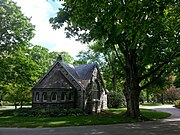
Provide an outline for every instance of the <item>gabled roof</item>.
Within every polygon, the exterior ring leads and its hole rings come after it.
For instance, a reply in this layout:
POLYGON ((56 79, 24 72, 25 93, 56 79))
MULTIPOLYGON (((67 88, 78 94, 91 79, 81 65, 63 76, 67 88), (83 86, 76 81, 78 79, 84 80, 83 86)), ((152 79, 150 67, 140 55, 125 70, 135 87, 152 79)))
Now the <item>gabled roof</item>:
POLYGON ((59 61, 59 62, 71 75, 77 79, 80 79, 73 65, 70 65, 65 62, 59 61))
POLYGON ((96 64, 87 64, 79 65, 75 67, 71 66, 73 65, 68 65, 67 63, 60 61, 60 62, 64 68, 68 71, 69 75, 70 73, 74 79, 82 86, 83 86, 84 90, 86 88, 89 81, 90 80, 95 67, 98 65, 96 64))
POLYGON ((96 67, 97 64, 85 64, 83 65, 79 65, 75 67, 75 70, 78 74, 80 79, 83 80, 90 80, 91 76, 92 76, 92 72, 93 72, 95 67, 96 67))
POLYGON ((67 64, 67 63, 62 61, 62 58, 58 58, 57 60, 51 68, 42 78, 35 86, 35 88, 39 86, 37 85, 40 85, 43 80, 48 77, 49 73, 54 71, 54 72, 57 72, 58 69, 56 68, 59 68, 59 71, 63 69, 60 69, 60 67, 63 67, 64 70, 67 71, 70 76, 66 77, 66 75, 64 75, 69 81, 70 82, 73 80, 71 79, 75 80, 75 83, 77 84, 73 84, 71 85, 75 85, 73 86, 77 88, 77 87, 82 89, 86 89, 87 86, 90 79, 91 79, 92 75, 92 74, 94 70, 97 65, 98 64, 89 64, 79 65, 75 67, 71 65, 67 64), (53 70, 57 70, 55 71, 53 70))

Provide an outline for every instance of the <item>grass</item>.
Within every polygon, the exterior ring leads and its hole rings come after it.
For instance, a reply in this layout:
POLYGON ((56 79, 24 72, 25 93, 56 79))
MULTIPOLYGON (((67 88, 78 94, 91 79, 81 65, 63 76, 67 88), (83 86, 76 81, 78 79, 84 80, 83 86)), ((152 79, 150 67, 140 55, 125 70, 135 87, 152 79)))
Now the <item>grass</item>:
MULTIPOLYGON (((100 114, 95 115, 81 116, 74 116, 54 117, 49 117, 45 118, 35 117, 22 117, 12 116, 8 116, 13 110, 0 111, 0 127, 52 127, 71 126, 90 125, 102 125, 111 124, 128 123, 132 123, 136 122, 136 121, 123 115, 122 115, 125 111, 125 109, 123 108, 121 109, 110 109, 100 114)), ((168 117, 171 114, 162 112, 157 112, 150 110, 145 109, 141 109, 141 113, 146 117, 151 120, 159 119, 168 117)))
POLYGON ((150 120, 151 120, 163 119, 168 117, 172 114, 165 112, 158 112, 153 110, 145 109, 141 109, 141 111, 142 115, 150 120))

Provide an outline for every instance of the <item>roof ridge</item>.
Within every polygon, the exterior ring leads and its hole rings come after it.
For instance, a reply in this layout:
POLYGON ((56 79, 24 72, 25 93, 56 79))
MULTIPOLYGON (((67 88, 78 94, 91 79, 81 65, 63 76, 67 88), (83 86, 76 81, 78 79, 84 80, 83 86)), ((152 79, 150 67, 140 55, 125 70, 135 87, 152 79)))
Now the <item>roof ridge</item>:
MULTIPOLYGON (((63 67, 71 76, 76 82, 80 87, 85 89, 83 85, 81 84, 82 83, 77 80, 78 78, 76 78, 65 66, 61 63, 64 63, 68 66, 71 68, 73 67, 70 67, 69 64, 65 63, 67 62, 57 61, 58 62, 62 65, 60 66, 64 66, 63 67)), ((80 78, 75 69, 76 68, 73 68, 77 75, 78 75, 79 78, 80 80, 80 78)), ((67 77, 67 79, 68 79, 68 78, 67 77)))

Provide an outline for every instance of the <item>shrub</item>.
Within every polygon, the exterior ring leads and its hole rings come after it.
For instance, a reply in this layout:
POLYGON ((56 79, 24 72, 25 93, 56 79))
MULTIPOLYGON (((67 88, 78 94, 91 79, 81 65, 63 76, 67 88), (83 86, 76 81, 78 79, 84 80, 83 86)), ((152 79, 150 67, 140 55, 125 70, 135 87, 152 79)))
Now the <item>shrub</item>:
POLYGON ((126 105, 125 98, 124 97, 121 93, 113 92, 109 92, 108 95, 108 108, 116 108, 125 107, 126 105))
POLYGON ((166 93, 164 97, 167 102, 172 103, 177 100, 180 99, 180 89, 178 88, 173 87, 175 86, 170 86, 172 87, 168 88, 166 93))
POLYGON ((37 117, 53 117, 68 116, 73 116, 86 115, 82 110, 78 109, 60 109, 62 110, 58 109, 39 109, 25 108, 21 108, 16 110, 12 113, 12 115, 17 116, 22 116, 37 117))
POLYGON ((180 108, 180 100, 177 100, 174 102, 175 106, 175 107, 180 108))

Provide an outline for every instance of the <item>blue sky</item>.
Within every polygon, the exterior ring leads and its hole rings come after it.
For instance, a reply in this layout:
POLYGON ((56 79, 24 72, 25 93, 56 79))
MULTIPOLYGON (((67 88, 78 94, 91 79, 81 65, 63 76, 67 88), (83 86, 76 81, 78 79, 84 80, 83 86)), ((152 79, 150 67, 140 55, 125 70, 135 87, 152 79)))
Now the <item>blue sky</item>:
POLYGON ((35 45, 39 45, 43 46, 47 48, 51 51, 57 51, 59 52, 64 51, 68 52, 71 56, 75 57, 78 53, 79 51, 84 50, 87 48, 87 45, 84 45, 79 42, 75 41, 75 39, 70 39, 66 38, 66 36, 64 32, 64 28, 57 30, 53 30, 50 23, 49 22, 49 18, 56 15, 57 12, 59 7, 61 6, 59 2, 58 1, 46 0, 37 0, 32 2, 32 0, 13 0, 18 3, 16 4, 19 6, 20 6, 22 11, 26 16, 31 17, 31 20, 32 24, 36 26, 35 30, 36 28, 35 36, 31 41, 31 43, 35 45))

